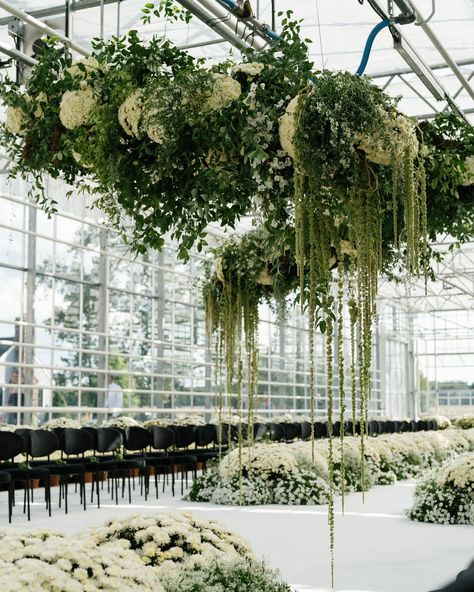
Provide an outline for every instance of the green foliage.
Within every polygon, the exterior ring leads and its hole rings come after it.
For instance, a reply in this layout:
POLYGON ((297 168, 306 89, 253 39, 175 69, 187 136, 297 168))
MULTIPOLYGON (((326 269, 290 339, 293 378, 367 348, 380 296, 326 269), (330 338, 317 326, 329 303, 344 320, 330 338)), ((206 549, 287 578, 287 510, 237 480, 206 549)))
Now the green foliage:
POLYGON ((242 558, 227 559, 223 558, 214 560, 204 566, 198 565, 192 570, 182 570, 178 577, 164 577, 162 582, 166 592, 207 592, 211 590, 215 592, 290 592, 290 587, 279 580, 279 574, 264 564, 253 559, 242 558))

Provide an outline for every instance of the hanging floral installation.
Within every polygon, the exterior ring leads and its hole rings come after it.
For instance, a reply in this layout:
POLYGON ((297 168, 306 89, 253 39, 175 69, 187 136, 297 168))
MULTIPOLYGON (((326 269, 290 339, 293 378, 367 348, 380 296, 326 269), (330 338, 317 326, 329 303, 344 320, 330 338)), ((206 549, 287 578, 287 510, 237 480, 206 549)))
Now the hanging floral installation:
MULTIPOLYGON (((399 113, 396 102, 365 78, 345 72, 317 71, 308 59, 307 41, 300 38, 300 25, 289 13, 281 19, 281 38, 263 51, 245 50, 241 64, 230 60, 210 66, 162 38, 143 43, 136 32, 109 40, 94 40, 92 55, 76 63, 52 40, 23 87, 8 79, 0 82, 0 93, 7 108, 1 139, 14 164, 11 173, 32 181, 32 195, 50 212, 55 206, 44 189, 44 176, 59 178, 91 195, 134 251, 163 248, 166 235, 177 241, 180 257, 186 259, 191 248, 203 249, 207 227, 212 221, 232 230, 243 215, 253 215, 256 227, 249 234, 226 242, 215 251, 215 265, 203 289, 209 337, 215 336, 216 382, 225 371, 225 391, 216 394, 221 442, 226 415, 236 408, 242 424, 245 391, 247 431, 239 430, 239 468, 244 464, 244 438, 252 446, 258 375, 258 308, 263 301, 273 302, 282 316, 287 303, 298 301, 307 314, 310 352, 310 422, 314 430, 316 367, 315 331, 326 334, 329 494, 331 549, 334 541, 334 455, 335 383, 339 383, 340 458, 343 450, 347 400, 355 426, 360 421, 362 484, 364 490, 364 451, 371 383, 372 330, 379 274, 429 275, 430 239, 446 231, 462 242, 474 233, 474 135, 471 127, 453 115, 441 115, 433 123, 419 123, 399 113), (342 339, 346 315, 351 329, 351 360, 345 360, 342 339), (350 367, 350 387, 346 393, 346 367, 350 367)), ((340 483, 344 494, 344 466, 342 460, 340 483)))

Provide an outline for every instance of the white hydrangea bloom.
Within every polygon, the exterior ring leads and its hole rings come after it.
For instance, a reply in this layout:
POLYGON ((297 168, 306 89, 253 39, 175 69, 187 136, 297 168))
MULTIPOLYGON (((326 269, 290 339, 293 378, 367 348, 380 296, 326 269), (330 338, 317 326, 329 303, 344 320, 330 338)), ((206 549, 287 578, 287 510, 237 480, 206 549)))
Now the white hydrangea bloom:
POLYGON ((153 109, 149 114, 147 120, 146 133, 149 138, 154 142, 158 144, 163 144, 166 138, 166 134, 164 126, 160 122, 160 115, 161 111, 158 109, 153 109))
POLYGON ((48 98, 45 92, 41 91, 35 98, 36 107, 34 112, 34 116, 37 118, 42 118, 44 115, 44 111, 43 106, 48 102, 48 98))
POLYGON ((237 65, 232 68, 232 73, 242 72, 243 73, 250 77, 254 77, 260 74, 264 70, 265 66, 263 63, 257 62, 251 62, 247 63, 242 63, 237 65))
POLYGON ((474 185, 474 156, 469 156, 466 160, 466 164, 468 168, 465 179, 462 184, 464 186, 474 185))
POLYGON ((77 429, 81 427, 81 424, 76 420, 70 418, 64 417, 60 417, 58 418, 54 418, 44 423, 41 427, 42 429, 51 430, 58 428, 73 428, 77 429))
POLYGON ((296 131, 296 112, 298 105, 299 95, 291 100, 287 106, 285 114, 279 119, 279 135, 282 148, 293 160, 296 156, 294 142, 294 138, 296 131))
POLYGON ((6 110, 5 122, 5 126, 7 130, 11 133, 22 136, 25 135, 26 131, 24 127, 26 123, 26 117, 24 111, 19 107, 13 107, 9 106, 6 110))
POLYGON ((231 77, 220 74, 213 74, 213 87, 210 95, 205 102, 203 106, 205 110, 215 110, 223 108, 229 105, 233 101, 239 99, 242 91, 240 83, 231 77))
POLYGON ((91 86, 86 86, 85 88, 72 91, 66 91, 61 99, 59 116, 62 124, 68 129, 72 130, 88 122, 97 105, 97 99, 91 86))
POLYGON ((97 59, 92 56, 88 56, 76 62, 64 71, 69 73, 72 77, 77 78, 86 78, 92 72, 96 70, 100 69, 101 66, 97 59), (79 66, 80 65, 84 66, 85 71, 79 66))
POLYGON ((143 93, 141 89, 137 89, 127 97, 123 103, 120 106, 118 110, 118 119, 121 126, 127 135, 138 138, 139 136, 139 125, 142 114, 143 102, 143 93))
POLYGON ((387 166, 393 161, 402 157, 406 149, 411 147, 413 154, 418 153, 419 145, 416 135, 416 126, 411 120, 401 114, 395 116, 379 106, 379 110, 384 120, 384 124, 381 128, 379 133, 370 135, 366 135, 359 133, 355 134, 354 141, 358 148, 366 153, 367 159, 370 161, 383 166, 387 166))
POLYGON ((123 429, 127 427, 139 426, 143 425, 141 423, 132 417, 124 416, 115 418, 111 418, 103 423, 103 427, 113 427, 123 429))

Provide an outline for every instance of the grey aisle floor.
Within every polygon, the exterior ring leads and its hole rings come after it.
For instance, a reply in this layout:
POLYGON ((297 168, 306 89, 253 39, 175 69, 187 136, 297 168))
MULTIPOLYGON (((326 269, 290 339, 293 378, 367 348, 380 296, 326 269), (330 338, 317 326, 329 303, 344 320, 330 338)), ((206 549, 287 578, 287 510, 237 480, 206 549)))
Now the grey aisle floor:
MULTIPOLYGON (((474 528, 469 526, 443 526, 411 522, 404 515, 404 509, 410 505, 413 493, 413 483, 404 482, 391 486, 377 487, 367 493, 363 504, 360 493, 346 496, 345 515, 341 516, 339 499, 337 500, 335 564, 336 591, 418 592, 430 592, 451 579, 474 558, 474 528)), ((39 489, 32 510, 32 519, 29 524, 22 512, 19 493, 12 526, 23 529, 46 527, 70 533, 85 527, 100 524, 106 520, 139 513, 145 514, 160 511, 192 511, 200 516, 217 519, 246 538, 251 543, 256 554, 266 559, 271 566, 279 569, 284 579, 301 592, 324 592, 330 589, 329 568, 327 507, 323 506, 261 506, 244 508, 192 503, 182 500, 178 493, 174 499, 169 493, 161 494, 157 501, 153 490, 147 502, 135 490, 131 506, 126 499, 121 499, 117 507, 104 490, 101 509, 89 504, 86 513, 79 507, 78 496, 69 491, 70 507, 67 517, 57 506, 57 488, 53 492, 53 516, 49 519, 39 497, 39 489)), ((0 509, 0 524, 7 524, 5 502, 3 494, 0 509)))

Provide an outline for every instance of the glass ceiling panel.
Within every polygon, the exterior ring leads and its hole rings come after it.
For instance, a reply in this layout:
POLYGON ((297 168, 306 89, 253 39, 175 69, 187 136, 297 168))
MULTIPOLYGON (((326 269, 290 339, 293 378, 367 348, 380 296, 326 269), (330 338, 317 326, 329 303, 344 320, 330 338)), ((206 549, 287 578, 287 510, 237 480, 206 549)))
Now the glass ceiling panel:
MULTIPOLYGON (((342 69, 355 72, 359 64, 367 37, 373 26, 381 20, 366 1, 362 5, 355 0, 301 0, 296 3, 292 0, 275 0, 277 12, 293 9, 295 18, 303 19, 303 34, 312 40, 311 55, 317 68, 342 69)), ((156 35, 166 35, 178 45, 199 43, 218 39, 218 34, 195 18, 188 26, 181 23, 167 24, 162 21, 154 20, 150 25, 144 26, 140 22, 141 10, 146 0, 122 0, 118 11, 118 3, 104 5, 104 36, 108 36, 135 28, 146 38, 156 35)), ((445 48, 455 60, 472 60, 472 64, 460 67, 466 77, 474 71, 474 2, 470 0, 451 0, 447 2, 436 2, 436 11, 430 22, 431 27, 445 48)), ((406 67, 406 63, 393 48, 392 38, 388 30, 384 30, 376 38, 366 72, 370 75, 406 67)), ((72 35, 75 41, 89 48, 91 38, 100 34, 100 6, 72 12, 72 35)), ((434 111, 397 77, 386 90, 394 96, 403 96, 399 107, 410 115, 423 114, 434 111)), ((404 34, 428 64, 436 64, 444 61, 420 27, 412 24, 402 27, 404 34)), ((213 61, 225 59, 231 49, 229 43, 224 42, 192 50, 192 54, 206 57, 213 61)), ((62 6, 61 0, 11 0, 11 4, 26 11, 62 6)), ((450 70, 444 69, 436 72, 437 77, 451 94, 455 94, 461 85, 450 70)), ((252 0, 253 9, 261 22, 271 23, 271 2, 267 0, 252 0)), ((425 88, 412 73, 405 77, 421 94, 433 103, 435 102, 425 88)), ((460 106, 466 109, 474 109, 474 102, 464 89, 457 99, 460 106)), ((416 0, 417 8, 426 16, 431 12, 432 0, 416 0)), ((0 41, 12 45, 5 26, 0 31, 0 41)), ((0 10, 0 19, 8 15, 5 10, 0 10)), ((384 85, 387 79, 377 79, 377 83, 384 85)), ((378 1, 385 10, 387 3, 383 0, 378 1)), ((76 0, 73 4, 80 5, 84 0, 76 0)), ((233 53, 238 57, 238 50, 232 49, 233 53)), ((60 15, 51 18, 62 20, 60 15)))

